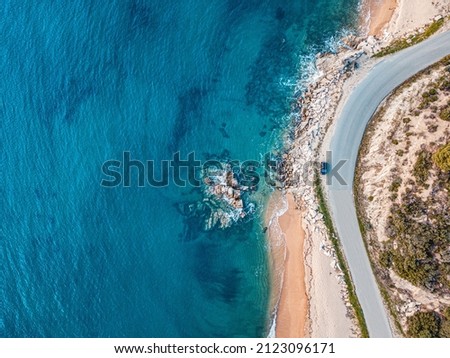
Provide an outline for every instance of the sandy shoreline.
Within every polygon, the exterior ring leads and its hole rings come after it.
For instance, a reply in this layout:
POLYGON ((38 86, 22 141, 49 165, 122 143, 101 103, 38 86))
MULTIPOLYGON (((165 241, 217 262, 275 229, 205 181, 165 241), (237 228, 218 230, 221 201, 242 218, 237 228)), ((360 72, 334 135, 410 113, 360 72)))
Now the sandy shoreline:
POLYGON ((368 7, 370 12, 369 23, 369 30, 368 35, 377 36, 381 36, 383 33, 383 31, 389 23, 392 18, 397 6, 397 0, 370 0, 368 7))
POLYGON ((301 225, 301 213, 297 208, 292 194, 274 191, 269 200, 266 212, 266 219, 268 230, 268 241, 270 248, 270 262, 272 278, 271 310, 276 314, 275 321, 275 329, 272 333, 275 337, 286 338, 305 337, 305 332, 307 317, 307 296, 305 280, 304 251, 304 232, 301 225))
POLYGON ((305 281, 304 248, 304 239, 305 235, 301 225, 301 212, 297 209, 292 193, 287 193, 286 198, 288 207, 285 213, 278 218, 279 224, 284 236, 286 245, 285 266, 285 270, 281 290, 281 294, 277 313, 276 330, 276 337, 283 338, 292 338, 305 337, 305 331, 307 312, 308 307, 305 281))

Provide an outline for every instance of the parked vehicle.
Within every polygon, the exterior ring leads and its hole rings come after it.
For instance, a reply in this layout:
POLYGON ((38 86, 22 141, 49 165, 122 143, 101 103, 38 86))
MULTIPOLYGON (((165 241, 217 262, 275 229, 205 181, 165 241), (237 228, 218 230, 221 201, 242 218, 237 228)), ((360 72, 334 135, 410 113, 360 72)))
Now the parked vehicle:
POLYGON ((326 162, 321 162, 321 164, 320 171, 322 175, 326 175, 328 173, 329 169, 329 164, 326 162))

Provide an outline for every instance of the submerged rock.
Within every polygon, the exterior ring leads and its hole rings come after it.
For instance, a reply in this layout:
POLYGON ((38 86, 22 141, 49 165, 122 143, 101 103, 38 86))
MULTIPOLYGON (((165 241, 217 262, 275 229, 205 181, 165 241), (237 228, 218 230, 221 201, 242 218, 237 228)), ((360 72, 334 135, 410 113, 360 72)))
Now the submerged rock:
MULTIPOLYGON (((202 197, 198 202, 187 202, 179 203, 177 208, 182 215, 190 218, 197 217, 202 223, 203 230, 208 231, 215 228, 224 229, 229 227, 241 220, 247 217, 254 212, 255 205, 249 202, 249 195, 252 189, 256 189, 256 186, 241 185, 238 175, 233 172, 233 168, 231 164, 227 162, 221 163, 221 168, 209 168, 202 173, 203 178, 202 197)), ((244 180, 244 176, 240 177, 244 180)))

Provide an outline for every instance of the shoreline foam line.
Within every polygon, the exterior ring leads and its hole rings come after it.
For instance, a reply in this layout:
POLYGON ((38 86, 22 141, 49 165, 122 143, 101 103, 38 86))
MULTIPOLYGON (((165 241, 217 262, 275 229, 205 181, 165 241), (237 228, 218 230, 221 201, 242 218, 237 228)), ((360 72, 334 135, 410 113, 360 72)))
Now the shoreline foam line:
POLYGON ((271 284, 270 307, 269 306, 270 322, 269 337, 276 337, 276 330, 278 311, 282 291, 286 257, 286 242, 283 233, 279 224, 278 218, 284 214, 288 209, 287 202, 283 196, 279 191, 274 191, 270 196, 266 206, 267 240, 270 262, 271 284))

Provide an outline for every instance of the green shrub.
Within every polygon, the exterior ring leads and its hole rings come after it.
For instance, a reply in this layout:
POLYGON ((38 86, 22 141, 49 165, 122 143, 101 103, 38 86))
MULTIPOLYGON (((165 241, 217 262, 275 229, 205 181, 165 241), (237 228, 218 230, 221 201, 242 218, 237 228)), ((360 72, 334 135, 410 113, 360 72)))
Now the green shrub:
POLYGON ((392 263, 391 253, 387 250, 380 252, 379 261, 383 268, 389 269, 391 267, 392 263))
POLYGON ((437 125, 428 125, 427 128, 430 134, 431 133, 435 133, 437 131, 438 127, 437 125))
POLYGON ((426 151, 420 151, 419 154, 413 169, 413 174, 417 181, 419 185, 425 186, 426 182, 427 181, 429 176, 429 172, 432 166, 431 155, 432 154, 426 151))
POLYGON ((448 107, 444 109, 439 113, 439 117, 443 120, 448 121, 450 121, 450 107, 448 107))
POLYGON ((438 335, 442 338, 450 338, 450 320, 446 319, 441 322, 440 334, 438 335))
POLYGON ((412 316, 408 318, 407 323, 408 329, 407 333, 409 337, 426 338, 431 338, 438 337, 440 328, 440 322, 439 318, 435 312, 417 312, 412 316))
POLYGON ((430 104, 430 103, 438 101, 439 98, 436 90, 433 89, 428 92, 423 93, 422 95, 423 99, 420 104, 418 108, 421 109, 428 108, 430 104))
POLYGON ((372 57, 382 57, 386 55, 394 53, 414 45, 428 38, 436 32, 443 26, 445 22, 444 17, 442 19, 435 21, 429 25, 425 28, 424 32, 404 38, 395 40, 388 46, 384 48, 372 57))
POLYGON ((440 285, 447 285, 445 269, 445 264, 436 260, 435 253, 447 250, 448 244, 448 219, 445 212, 435 212, 430 209, 430 201, 424 201, 414 193, 411 188, 402 196, 401 204, 392 204, 386 228, 386 233, 391 240, 384 243, 382 249, 389 252, 389 260, 384 256, 384 263, 389 265, 399 276, 415 285, 430 290, 438 289, 440 285), (429 217, 429 221, 423 221, 424 213, 429 217))
POLYGON ((450 307, 446 307, 448 308, 444 309, 443 313, 442 313, 445 319, 450 320, 450 307))
POLYGON ((398 190, 400 187, 402 183, 402 179, 398 177, 394 179, 394 180, 391 184, 389 190, 391 192, 398 192, 398 190))
POLYGON ((448 80, 446 80, 442 82, 440 86, 440 89, 446 91, 450 91, 450 81, 448 80))
POLYGON ((433 154, 432 158, 435 164, 443 171, 450 171, 450 142, 439 149, 433 154))

